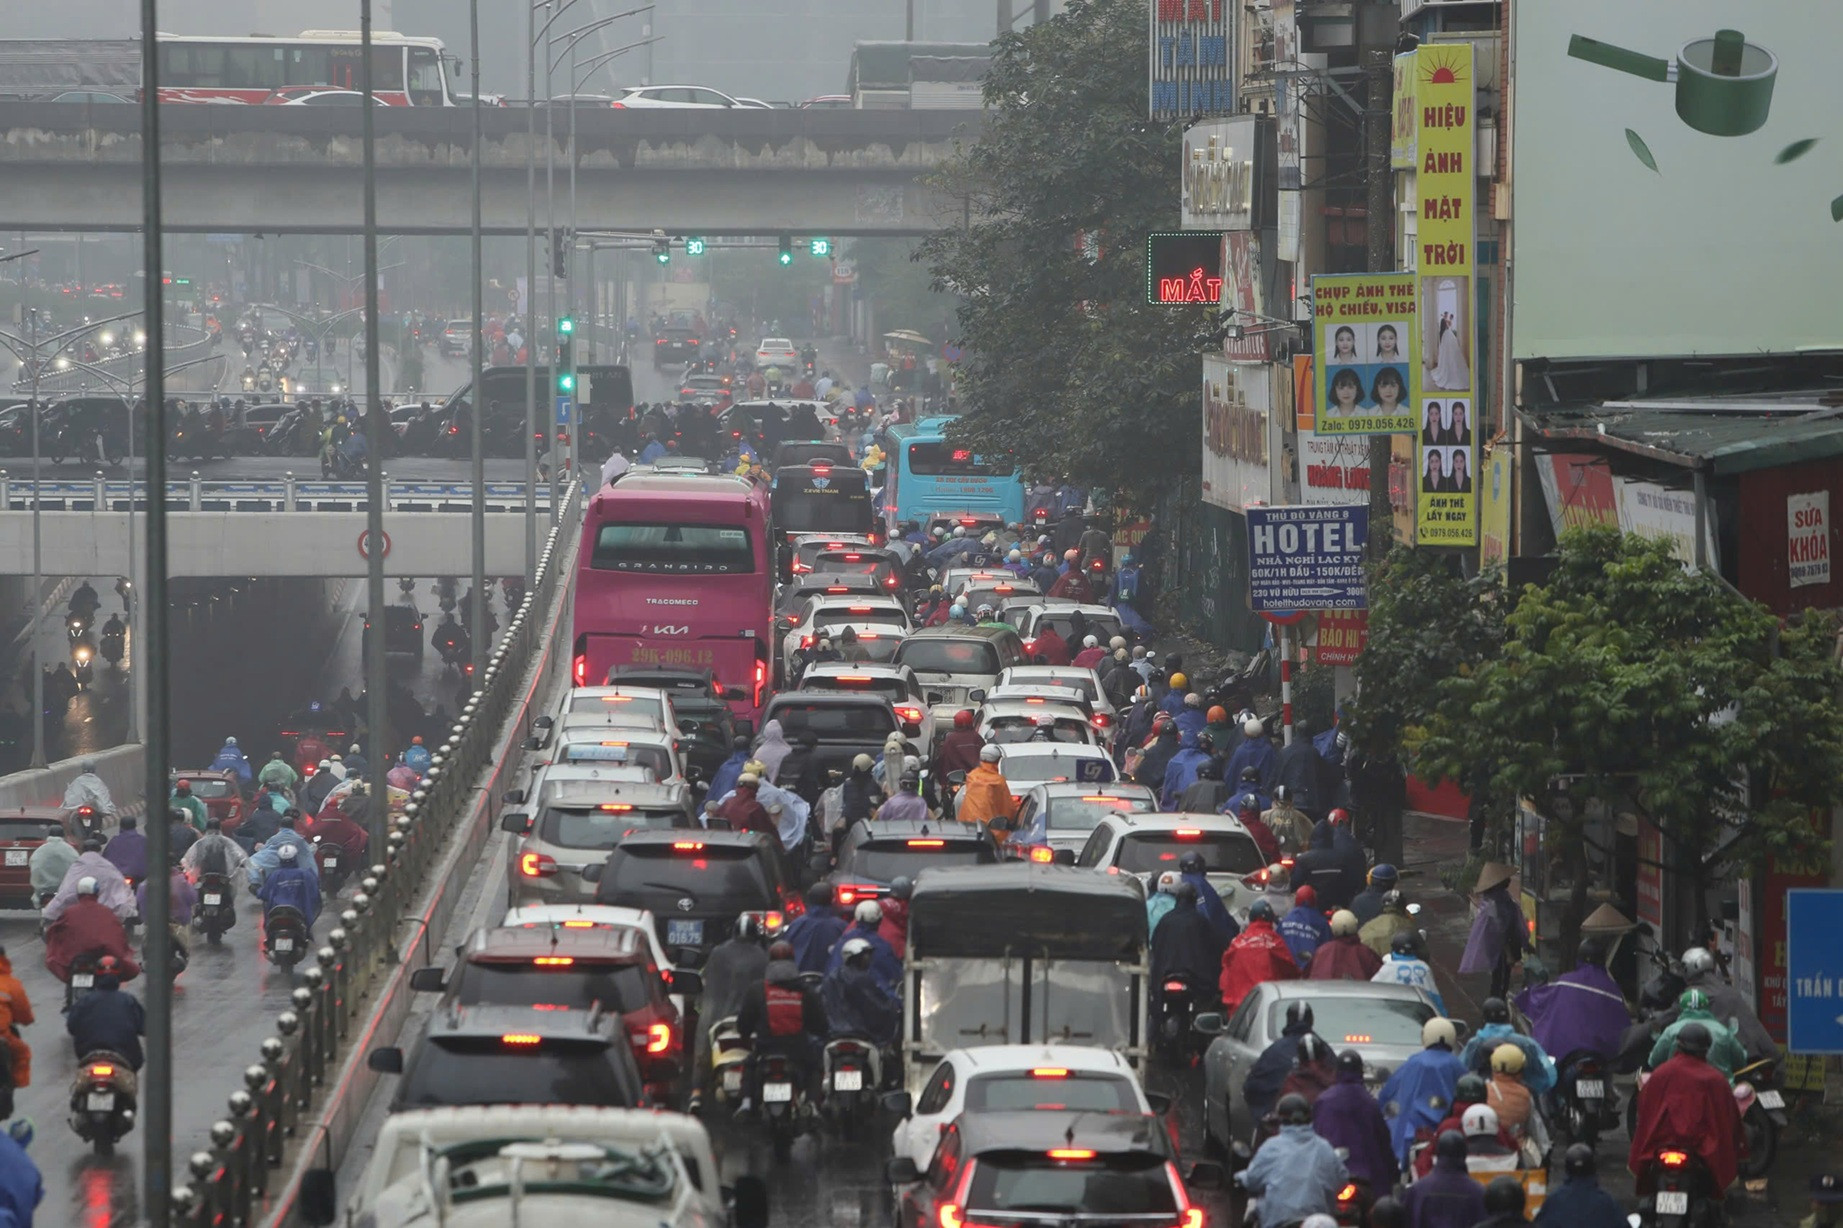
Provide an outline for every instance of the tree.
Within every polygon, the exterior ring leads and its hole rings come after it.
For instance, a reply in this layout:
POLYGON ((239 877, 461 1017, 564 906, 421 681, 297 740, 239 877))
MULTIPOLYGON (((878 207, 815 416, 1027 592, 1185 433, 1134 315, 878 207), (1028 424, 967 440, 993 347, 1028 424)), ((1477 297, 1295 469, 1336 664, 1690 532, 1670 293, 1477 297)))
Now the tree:
POLYGON ((1177 476, 1196 472, 1200 459, 1199 374, 1194 336, 1203 323, 1203 308, 1151 306, 1146 303, 1145 235, 1177 226, 1181 126, 1146 120, 1145 6, 1140 0, 1074 0, 1062 15, 998 39, 983 93, 988 115, 980 139, 940 170, 937 183, 967 201, 968 224, 934 233, 920 245, 938 289, 961 295, 960 338, 969 351, 959 389, 964 412, 955 432, 984 452, 1014 454, 1029 475, 1109 487, 1128 503, 1144 507, 1177 476))
POLYGON ((859 289, 873 304, 879 329, 905 328, 919 331, 937 343, 947 340, 957 331, 950 326, 959 300, 935 289, 928 268, 917 260, 914 243, 909 240, 867 238, 853 241, 849 255, 856 269, 859 289))
POLYGON ((1709 882, 1726 866, 1750 863, 1766 853, 1800 861, 1823 855, 1808 818, 1813 807, 1828 807, 1843 789, 1843 716, 1833 620, 1811 612, 1783 627, 1773 614, 1706 572, 1686 571, 1665 543, 1602 526, 1568 531, 1561 539, 1557 569, 1546 586, 1526 588, 1506 620, 1508 637, 1499 656, 1443 680, 1414 764, 1424 778, 1458 777, 1483 763, 1485 784, 1496 796, 1547 799, 1560 790, 1571 805, 1551 808, 1552 846, 1573 879, 1573 896, 1563 914, 1563 949, 1571 948, 1586 902, 1586 814, 1631 805, 1640 808, 1674 848, 1675 871, 1687 875, 1699 911, 1709 882))

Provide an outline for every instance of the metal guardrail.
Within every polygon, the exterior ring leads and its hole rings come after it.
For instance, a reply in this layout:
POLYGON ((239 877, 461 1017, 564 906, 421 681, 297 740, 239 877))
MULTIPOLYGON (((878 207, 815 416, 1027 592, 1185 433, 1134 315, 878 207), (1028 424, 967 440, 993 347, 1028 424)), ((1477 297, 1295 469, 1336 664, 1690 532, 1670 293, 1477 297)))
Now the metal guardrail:
MULTIPOLYGON (((290 472, 278 481, 244 480, 204 480, 195 470, 189 479, 167 482, 168 508, 179 511, 212 512, 362 511, 366 508, 366 483, 296 479, 290 472)), ((48 510, 53 511, 117 511, 146 510, 147 484, 143 481, 109 480, 99 471, 91 480, 38 480, 16 477, 0 468, 0 511, 48 510)), ((383 474, 385 508, 389 511, 469 512, 473 490, 472 483, 393 479, 383 474)), ((491 481, 483 484, 488 511, 524 510, 526 484, 518 481, 491 481)), ((548 510, 551 492, 549 482, 537 483, 537 505, 548 510)))
POLYGON ((191 1182, 173 1187, 173 1223, 204 1228, 251 1225, 265 1212, 260 1201, 271 1193, 270 1179, 331 1076, 346 1057, 345 1045, 364 1019, 373 996, 400 957, 397 929, 406 912, 422 895, 470 801, 473 783, 490 761, 503 724, 514 708, 526 670, 540 645, 545 612, 568 583, 558 572, 580 504, 581 488, 575 486, 538 560, 536 579, 484 671, 480 683, 389 832, 384 857, 366 871, 291 996, 292 1007, 276 1016, 275 1033, 259 1043, 257 1061, 242 1069, 242 1086, 227 1097, 228 1116, 210 1126, 211 1149, 194 1153, 187 1161, 191 1182))

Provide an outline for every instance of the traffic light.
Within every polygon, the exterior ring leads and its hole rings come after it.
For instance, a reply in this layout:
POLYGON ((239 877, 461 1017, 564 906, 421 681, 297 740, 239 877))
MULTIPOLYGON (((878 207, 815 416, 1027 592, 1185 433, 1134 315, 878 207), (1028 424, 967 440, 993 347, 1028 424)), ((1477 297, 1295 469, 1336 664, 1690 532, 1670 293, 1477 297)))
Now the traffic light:
POLYGON ((670 240, 656 240, 654 246, 654 257, 657 263, 664 265, 670 262, 671 257, 670 240))
POLYGON ((782 235, 779 240, 778 263, 784 267, 792 264, 792 242, 790 236, 782 235))
POLYGON ((552 267, 553 276, 560 279, 567 277, 567 264, 568 230, 552 230, 551 235, 552 267))
POLYGON ((818 258, 829 258, 831 254, 831 244, 829 238, 823 237, 815 237, 810 240, 809 249, 812 256, 818 258))
POLYGON ((576 375, 573 354, 573 341, 574 323, 571 317, 562 317, 556 321, 556 390, 559 395, 573 396, 576 384, 576 375))
POLYGON ((696 236, 687 236, 684 242, 686 256, 703 256, 706 251, 706 242, 704 238, 696 236))

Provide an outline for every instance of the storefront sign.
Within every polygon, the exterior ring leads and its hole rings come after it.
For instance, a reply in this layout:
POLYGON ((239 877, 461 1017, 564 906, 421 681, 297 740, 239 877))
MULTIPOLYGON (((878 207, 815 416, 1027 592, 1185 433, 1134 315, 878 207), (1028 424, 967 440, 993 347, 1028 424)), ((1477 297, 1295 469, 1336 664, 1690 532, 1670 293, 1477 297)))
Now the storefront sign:
POLYGON ((1494 447, 1485 451, 1480 476, 1480 565, 1506 561, 1510 552, 1512 513, 1512 481, 1513 467, 1508 450, 1502 447, 1494 447))
POLYGON ((1664 880, 1663 865, 1665 850, 1663 834, 1646 816, 1637 817, 1638 831, 1636 842, 1636 921, 1650 925, 1655 934, 1663 934, 1664 900, 1664 880))
POLYGON ((1472 43, 1428 43, 1414 53, 1413 75, 1416 105, 1416 268, 1419 279, 1419 393, 1416 542, 1423 546, 1472 546, 1478 537, 1478 498, 1474 478, 1478 446, 1475 412, 1475 199, 1476 189, 1473 48, 1472 43))
POLYGON ((1299 36, 1295 0, 1271 0, 1270 9, 1272 31, 1277 182, 1276 260, 1295 264, 1299 259, 1302 207, 1301 157, 1303 134, 1300 93, 1301 73, 1310 74, 1299 61, 1299 36))
POLYGON ((1410 169, 1414 167, 1418 141, 1418 119, 1415 109, 1415 52, 1395 56, 1393 63, 1393 95, 1394 107, 1391 125, 1391 166, 1395 169, 1410 169))
MULTIPOLYGON (((1696 505, 1693 491, 1667 488, 1657 483, 1617 477, 1616 482, 1619 527, 1626 533, 1669 541, 1674 556, 1688 568, 1696 567, 1696 505)), ((1705 552, 1711 571, 1717 566, 1712 518, 1705 526, 1705 552)))
POLYGON ((1317 409, 1317 430, 1323 434, 1406 434, 1417 430, 1417 414, 1416 281, 1412 273, 1322 275, 1313 277, 1315 365, 1320 376, 1321 402, 1317 409))
POLYGON ((1271 367, 1264 364, 1241 364, 1207 354, 1202 360, 1202 498, 1206 503, 1239 512, 1250 506, 1271 502, 1270 433, 1272 414, 1271 367))
POLYGON ((1334 507, 1249 507, 1247 511, 1250 557, 1250 607, 1258 612, 1321 609, 1361 609, 1367 607, 1363 551, 1368 529, 1367 505, 1334 507))
POLYGON ((1314 664, 1329 666, 1354 666, 1367 643, 1368 615, 1366 610, 1327 611, 1320 616, 1313 653, 1314 664))
MULTIPOLYGON (((1264 314, 1261 278, 1260 239, 1254 232, 1244 230, 1225 233, 1222 237, 1221 256, 1221 306, 1244 313, 1252 323, 1264 314)), ((1223 355, 1233 361, 1264 362, 1271 358, 1270 330, 1246 327, 1241 338, 1224 337, 1223 355)))
POLYGON ((1619 522, 1617 497, 1610 468, 1604 458, 1589 454, 1563 453, 1539 453, 1536 458, 1537 473, 1547 504, 1554 533, 1558 537, 1568 528, 1590 525, 1616 526, 1619 522))
POLYGON ((1787 566, 1788 586, 1794 588, 1808 585, 1829 584, 1832 578, 1830 552, 1829 491, 1787 495, 1787 566))
POLYGON ((1367 439, 1354 436, 1326 435, 1313 430, 1302 430, 1297 433, 1298 447, 1297 452, 1300 502, 1313 505, 1367 504, 1369 495, 1369 461, 1367 439))
POLYGON ((1219 232, 1189 231, 1152 233, 1147 236, 1147 299, 1150 304, 1177 305, 1192 304, 1209 305, 1220 303, 1222 295, 1222 236, 1219 232))
POLYGON ((1149 48, 1149 114, 1152 119, 1185 119, 1202 115, 1226 115, 1238 112, 1234 46, 1238 10, 1226 0, 1149 0, 1150 25, 1149 48))
POLYGON ((1204 121, 1185 129, 1181 189, 1181 227, 1186 230, 1235 231, 1271 225, 1271 190, 1265 180, 1274 155, 1272 120, 1266 116, 1242 115, 1225 119, 1204 121))

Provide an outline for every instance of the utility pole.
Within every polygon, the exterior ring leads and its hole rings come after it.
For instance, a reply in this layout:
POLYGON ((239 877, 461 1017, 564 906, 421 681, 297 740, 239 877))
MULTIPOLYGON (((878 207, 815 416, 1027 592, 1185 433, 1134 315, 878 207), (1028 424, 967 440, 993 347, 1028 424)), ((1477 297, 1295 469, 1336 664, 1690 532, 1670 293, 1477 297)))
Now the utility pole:
MULTIPOLYGON (((1364 116, 1364 143, 1367 225, 1367 270, 1373 273, 1393 271, 1393 174, 1390 151, 1391 131, 1393 60, 1390 49, 1372 47, 1364 50, 1364 69, 1367 85, 1367 104, 1364 116)), ((1393 544, 1393 524, 1389 488, 1392 435, 1371 435, 1368 440, 1369 496, 1368 556, 1373 561, 1386 555, 1393 544)))
POLYGON ((364 643, 364 669, 367 695, 368 825, 370 854, 378 862, 387 861, 388 803, 386 638, 388 631, 385 603, 384 560, 388 547, 383 528, 383 440, 391 436, 379 393, 381 375, 378 250, 375 160, 372 0, 360 0, 363 185, 363 260, 365 279, 366 404, 367 480, 367 632, 364 643))

